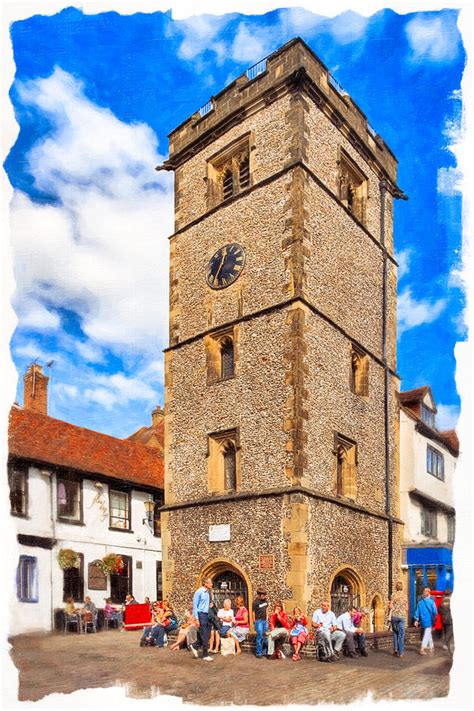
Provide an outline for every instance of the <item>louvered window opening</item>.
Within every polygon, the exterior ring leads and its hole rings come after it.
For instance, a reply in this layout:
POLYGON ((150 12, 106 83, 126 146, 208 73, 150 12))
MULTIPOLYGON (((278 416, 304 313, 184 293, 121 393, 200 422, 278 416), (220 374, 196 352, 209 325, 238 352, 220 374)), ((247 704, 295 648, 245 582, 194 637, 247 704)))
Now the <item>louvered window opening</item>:
POLYGON ((249 161, 247 157, 246 159, 241 162, 239 166, 239 181, 240 189, 242 190, 248 187, 250 183, 250 178, 249 161))
POLYGON ((231 171, 227 170, 224 175, 223 180, 223 195, 224 201, 233 195, 233 176, 231 171))

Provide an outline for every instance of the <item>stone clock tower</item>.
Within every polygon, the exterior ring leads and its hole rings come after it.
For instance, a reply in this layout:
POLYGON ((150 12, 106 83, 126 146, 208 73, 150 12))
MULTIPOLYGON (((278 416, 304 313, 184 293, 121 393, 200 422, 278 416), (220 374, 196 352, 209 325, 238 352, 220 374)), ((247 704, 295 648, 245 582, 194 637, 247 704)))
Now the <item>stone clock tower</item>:
POLYGON ((364 115, 302 40, 296 38, 241 76, 170 134, 170 157, 162 167, 175 172, 175 231, 170 240, 170 342, 165 354, 165 504, 162 515, 164 592, 183 610, 203 574, 212 576, 217 595, 243 593, 250 603, 257 585, 265 585, 270 596, 309 609, 329 594, 336 612, 352 602, 370 607, 375 628, 383 615, 383 605, 401 562, 397 495, 398 421, 396 358, 396 264, 393 258, 392 225, 393 198, 405 197, 396 184, 396 159, 364 115))

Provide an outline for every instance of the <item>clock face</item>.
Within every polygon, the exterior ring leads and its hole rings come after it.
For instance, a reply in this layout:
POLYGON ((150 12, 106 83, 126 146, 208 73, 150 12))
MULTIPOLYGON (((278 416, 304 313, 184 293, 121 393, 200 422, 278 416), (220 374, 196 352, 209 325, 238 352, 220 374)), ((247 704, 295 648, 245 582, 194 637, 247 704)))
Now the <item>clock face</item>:
POLYGON ((207 272, 207 282, 210 287, 214 289, 222 289, 232 284, 239 276, 243 269, 245 262, 245 253, 242 247, 238 243, 233 243, 221 247, 210 259, 207 272))

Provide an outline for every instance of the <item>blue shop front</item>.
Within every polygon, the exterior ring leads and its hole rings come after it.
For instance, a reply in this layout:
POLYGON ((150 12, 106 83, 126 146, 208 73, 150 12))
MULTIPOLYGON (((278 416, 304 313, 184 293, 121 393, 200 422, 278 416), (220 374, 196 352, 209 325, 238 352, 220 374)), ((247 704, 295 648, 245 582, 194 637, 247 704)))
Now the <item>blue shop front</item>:
POLYGON ((421 546, 423 547, 406 547, 406 563, 409 575, 409 593, 410 617, 412 621, 417 602, 421 596, 423 588, 428 587, 433 590, 442 591, 448 589, 453 590, 454 580, 452 562, 452 546, 436 547, 421 546))

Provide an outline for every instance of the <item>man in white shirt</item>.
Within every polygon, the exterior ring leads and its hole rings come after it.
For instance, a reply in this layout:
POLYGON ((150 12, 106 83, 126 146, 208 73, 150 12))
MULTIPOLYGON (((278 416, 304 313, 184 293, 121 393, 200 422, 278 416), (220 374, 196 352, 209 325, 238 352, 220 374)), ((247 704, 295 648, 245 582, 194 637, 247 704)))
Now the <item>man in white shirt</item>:
POLYGON ((312 620, 312 626, 316 632, 316 643, 319 636, 324 638, 330 650, 332 660, 338 659, 346 636, 344 631, 338 629, 335 615, 330 609, 330 604, 328 600, 323 600, 320 608, 313 613, 312 620))
POLYGON ((348 656, 353 658, 358 656, 356 652, 356 645, 361 656, 367 657, 368 655, 365 648, 365 635, 363 629, 355 626, 353 619, 357 612, 357 608, 351 606, 350 610, 340 615, 337 619, 337 625, 338 629, 344 632, 346 636, 346 641, 348 656))

